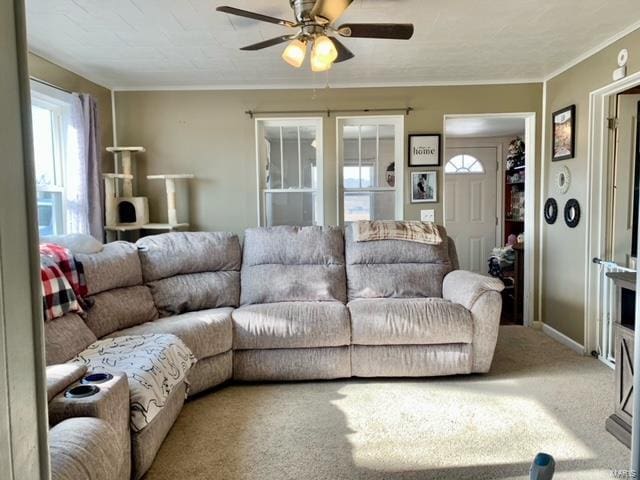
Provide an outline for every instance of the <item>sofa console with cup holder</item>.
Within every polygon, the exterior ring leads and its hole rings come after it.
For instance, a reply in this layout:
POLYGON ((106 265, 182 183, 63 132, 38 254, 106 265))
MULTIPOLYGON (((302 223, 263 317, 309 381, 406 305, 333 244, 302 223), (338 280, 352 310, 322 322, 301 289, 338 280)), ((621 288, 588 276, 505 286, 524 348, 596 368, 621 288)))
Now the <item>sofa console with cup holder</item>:
MULTIPOLYGON (((147 470, 182 408, 185 398, 230 381, 279 381, 332 379, 350 377, 428 376, 480 373, 489 371, 498 335, 502 284, 498 279, 458 270, 454 243, 439 226, 440 244, 429 244, 400 240, 355 241, 350 227, 281 227, 247 229, 242 248, 239 237, 230 233, 171 233, 143 238, 136 243, 118 242, 107 244, 97 253, 74 255, 83 266, 87 284, 86 311, 81 315, 70 313, 45 324, 48 377, 55 393, 49 397, 52 431, 75 417, 88 418, 91 425, 79 428, 110 438, 109 442, 98 442, 88 469, 103 465, 111 475, 76 478, 140 478, 147 470), (117 473, 109 459, 115 456, 130 458, 132 464, 117 462, 117 473), (159 374, 139 382, 140 373, 152 370, 159 374)), ((52 446, 52 455, 67 459, 62 446, 52 446)), ((54 459, 54 467, 64 470, 66 466, 54 459)), ((78 453, 77 462, 89 461, 78 453)))

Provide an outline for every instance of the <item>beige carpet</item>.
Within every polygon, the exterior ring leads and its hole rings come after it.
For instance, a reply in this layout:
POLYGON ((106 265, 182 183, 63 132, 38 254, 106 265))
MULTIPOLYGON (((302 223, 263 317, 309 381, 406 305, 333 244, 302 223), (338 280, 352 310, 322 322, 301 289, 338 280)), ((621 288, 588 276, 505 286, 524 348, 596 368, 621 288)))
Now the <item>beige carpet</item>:
POLYGON ((558 464, 555 480, 611 479, 611 469, 626 469, 630 451, 604 430, 604 423, 612 408, 613 372, 593 358, 580 357, 536 330, 503 326, 491 374, 427 379, 355 379, 340 381, 279 384, 233 385, 188 402, 164 444, 145 480, 223 479, 526 479, 530 462, 538 450, 553 454, 558 464))

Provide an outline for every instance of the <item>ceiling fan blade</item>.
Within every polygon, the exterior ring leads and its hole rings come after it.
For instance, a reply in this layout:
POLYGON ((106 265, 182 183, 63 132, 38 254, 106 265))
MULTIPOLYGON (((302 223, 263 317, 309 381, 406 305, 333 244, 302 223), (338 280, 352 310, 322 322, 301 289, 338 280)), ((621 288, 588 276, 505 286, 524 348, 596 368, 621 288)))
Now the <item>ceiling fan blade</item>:
POLYGON ((362 23, 358 24, 345 24, 340 26, 337 30, 340 35, 345 37, 360 38, 400 39, 407 40, 411 38, 414 32, 414 28, 413 24, 373 24, 362 23))
POLYGON ((250 45, 240 48, 240 50, 248 51, 252 51, 259 50, 283 43, 289 40, 294 39, 297 35, 286 35, 274 38, 261 42, 250 45))
POLYGON ((320 17, 327 19, 328 23, 332 23, 339 18, 354 0, 317 0, 311 12, 311 18, 320 17))
POLYGON ((336 48, 338 55, 334 63, 343 62, 352 58, 355 56, 344 44, 337 39, 333 37, 329 37, 332 42, 336 48))
POLYGON ((216 8, 216 11, 261 21, 290 27, 294 27, 299 26, 295 23, 290 21, 269 16, 236 8, 228 6, 220 6, 216 8))

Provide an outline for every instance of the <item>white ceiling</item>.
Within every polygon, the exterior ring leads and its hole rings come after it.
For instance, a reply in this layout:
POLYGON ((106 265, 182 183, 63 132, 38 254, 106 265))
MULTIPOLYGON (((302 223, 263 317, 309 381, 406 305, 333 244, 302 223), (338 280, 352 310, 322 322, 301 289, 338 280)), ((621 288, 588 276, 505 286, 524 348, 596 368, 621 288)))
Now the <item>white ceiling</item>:
POLYGON ((27 0, 28 41, 32 51, 106 86, 118 88, 203 87, 234 88, 323 85, 328 81, 332 86, 408 85, 447 83, 534 81, 542 78, 640 20, 640 7, 637 0, 453 0, 356 0, 338 22, 414 22, 415 34, 411 41, 359 39, 345 39, 344 43, 356 54, 356 58, 336 66, 327 74, 313 74, 307 65, 297 71, 280 60, 284 44, 257 52, 238 51, 239 47, 286 33, 287 28, 226 15, 215 11, 215 7, 224 4, 293 20, 288 0, 27 0))
POLYGON ((471 118, 447 118, 445 124, 445 133, 447 137, 471 137, 475 138, 482 137, 498 137, 516 135, 523 135, 525 130, 525 120, 521 118, 497 117, 473 117, 471 118))

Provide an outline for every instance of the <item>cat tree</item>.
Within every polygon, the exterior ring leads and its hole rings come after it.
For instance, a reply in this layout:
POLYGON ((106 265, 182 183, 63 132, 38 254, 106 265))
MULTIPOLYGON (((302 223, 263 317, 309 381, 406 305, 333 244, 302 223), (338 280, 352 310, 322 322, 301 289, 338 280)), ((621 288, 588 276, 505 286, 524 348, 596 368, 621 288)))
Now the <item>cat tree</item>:
POLYGON ((188 228, 188 182, 182 181, 194 178, 194 174, 176 174, 148 175, 146 179, 153 180, 159 179, 164 180, 167 206, 167 223, 150 223, 148 198, 144 197, 134 196, 133 189, 133 165, 135 154, 146 152, 145 148, 140 146, 133 147, 109 147, 105 150, 114 154, 114 173, 103 174, 105 185, 105 230, 116 234, 126 232, 148 230, 163 230, 170 231, 188 228))

